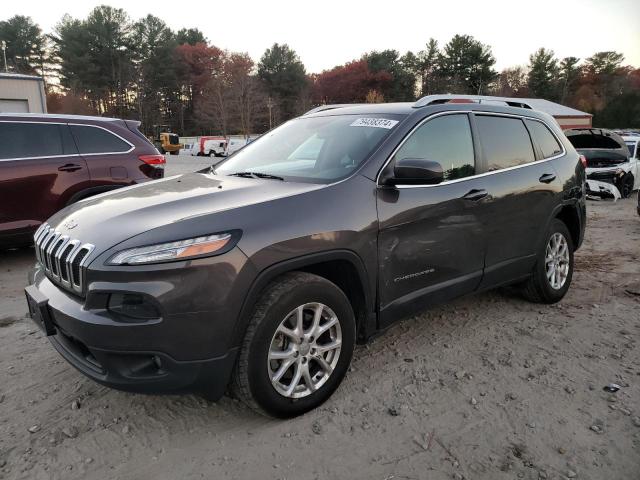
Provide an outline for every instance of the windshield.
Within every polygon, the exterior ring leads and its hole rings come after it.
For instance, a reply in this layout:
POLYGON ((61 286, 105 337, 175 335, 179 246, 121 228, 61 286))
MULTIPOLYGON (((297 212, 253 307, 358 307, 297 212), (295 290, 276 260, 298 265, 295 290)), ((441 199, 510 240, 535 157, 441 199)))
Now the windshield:
POLYGON ((401 119, 402 115, 366 115, 347 115, 301 118, 295 119, 267 133, 248 145, 215 168, 215 173, 221 175, 230 175, 249 172, 280 177, 285 180, 319 183, 329 183, 347 177, 375 150, 401 119))
POLYGON ((635 145, 635 143, 627 142, 626 144, 628 148, 629 152, 629 155, 632 156, 634 155, 635 145))

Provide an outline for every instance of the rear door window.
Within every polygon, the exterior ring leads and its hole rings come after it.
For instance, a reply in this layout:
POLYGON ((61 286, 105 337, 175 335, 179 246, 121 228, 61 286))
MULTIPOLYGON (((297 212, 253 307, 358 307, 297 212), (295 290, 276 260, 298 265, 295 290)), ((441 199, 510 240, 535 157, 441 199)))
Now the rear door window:
POLYGON ((126 153, 132 149, 131 145, 107 130, 98 127, 81 125, 70 125, 71 130, 76 141, 80 154, 122 153, 126 153))
POLYGON ((476 122, 486 161, 488 171, 497 171, 503 169, 527 164, 535 160, 534 151, 529 134, 522 120, 517 118, 483 115, 477 115, 476 122))
POLYGON ((562 153, 562 148, 555 136, 552 133, 547 126, 540 122, 532 120, 526 120, 527 127, 529 128, 529 131, 535 142, 540 149, 544 158, 549 158, 562 153))
POLYGON ((442 165, 445 181, 467 177, 475 174, 474 150, 469 120, 467 114, 452 114, 434 118, 424 123, 407 139, 394 156, 394 161, 406 158, 419 158, 437 162, 442 165))
POLYGON ((39 157, 48 157, 75 154, 76 150, 66 125, 58 124, 18 122, 0 122, 0 155, 0 159, 15 159, 39 157))

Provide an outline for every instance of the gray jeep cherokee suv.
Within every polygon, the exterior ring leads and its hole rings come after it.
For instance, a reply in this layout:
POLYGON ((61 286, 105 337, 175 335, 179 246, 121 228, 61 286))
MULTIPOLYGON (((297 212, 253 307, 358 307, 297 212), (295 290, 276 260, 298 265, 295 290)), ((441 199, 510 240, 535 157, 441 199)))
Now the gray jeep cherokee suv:
POLYGON ((30 312, 62 356, 84 374, 107 386, 138 392, 197 392, 216 400, 228 389, 253 408, 275 417, 295 416, 318 406, 332 394, 347 371, 356 342, 363 342, 399 319, 434 304, 503 285, 518 285, 529 300, 556 303, 568 290, 572 277, 574 252, 581 244, 585 226, 584 168, 578 155, 552 118, 515 99, 497 100, 484 97, 430 96, 413 103, 323 106, 280 126, 210 170, 167 178, 99 195, 70 206, 51 217, 35 234, 37 265, 26 291, 30 312))

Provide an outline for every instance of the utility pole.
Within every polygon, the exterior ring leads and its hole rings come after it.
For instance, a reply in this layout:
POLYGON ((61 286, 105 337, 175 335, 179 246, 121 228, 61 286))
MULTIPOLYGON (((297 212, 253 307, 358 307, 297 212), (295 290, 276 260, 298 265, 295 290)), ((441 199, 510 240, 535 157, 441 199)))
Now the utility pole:
POLYGON ((4 64, 4 68, 5 72, 8 72, 7 64, 6 51, 6 41, 2 40, 1 45, 1 47, 3 51, 4 64))
POLYGON ((272 128, 272 109, 274 106, 273 102, 271 97, 269 96, 267 101, 267 105, 269 112, 269 130, 273 129, 272 128))

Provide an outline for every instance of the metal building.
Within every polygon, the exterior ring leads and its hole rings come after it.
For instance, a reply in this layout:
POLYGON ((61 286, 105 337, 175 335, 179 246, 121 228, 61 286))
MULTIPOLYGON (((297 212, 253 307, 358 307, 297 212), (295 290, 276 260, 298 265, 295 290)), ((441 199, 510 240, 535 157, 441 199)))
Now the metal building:
POLYGON ((547 113, 554 117, 563 130, 574 128, 588 128, 592 127, 592 115, 588 113, 562 105, 557 103, 542 99, 529 98, 525 98, 521 100, 527 103, 533 109, 547 113))
POLYGON ((544 112, 554 117, 563 130, 574 128, 588 128, 592 127, 592 115, 570 107, 543 99, 533 98, 507 97, 484 96, 478 95, 452 94, 440 94, 426 96, 418 100, 415 104, 417 106, 424 106, 432 104, 450 102, 459 103, 461 102, 466 103, 471 102, 495 104, 503 104, 527 108, 544 112))
POLYGON ((47 113, 45 90, 43 77, 38 76, 26 75, 13 73, 0 73, 0 113, 47 113))

